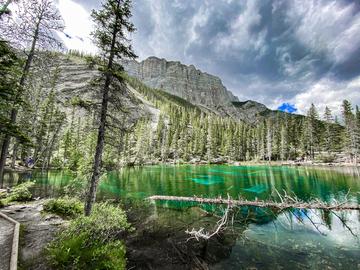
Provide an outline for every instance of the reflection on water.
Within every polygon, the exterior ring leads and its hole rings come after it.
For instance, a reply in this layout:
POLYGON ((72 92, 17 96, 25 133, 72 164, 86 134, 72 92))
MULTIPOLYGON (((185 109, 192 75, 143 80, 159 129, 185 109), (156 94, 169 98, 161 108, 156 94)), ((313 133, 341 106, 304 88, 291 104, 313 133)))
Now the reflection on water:
MULTIPOLYGON (((324 201, 343 200, 347 193, 350 200, 360 203, 360 176, 358 168, 326 168, 247 166, 187 166, 156 166, 137 168, 128 168, 108 173, 107 177, 100 183, 98 199, 118 199, 125 198, 142 199, 152 195, 197 196, 212 197, 229 195, 234 198, 241 197, 248 199, 263 199, 276 198, 274 190, 285 191, 298 197, 303 200, 320 199, 324 201)), ((360 234, 360 216, 358 211, 345 211, 332 213, 312 210, 291 210, 280 212, 274 212, 266 209, 243 207, 235 215, 235 225, 239 230, 230 257, 214 265, 212 269, 242 269, 246 268, 271 269, 360 269, 360 247, 359 238, 355 236, 360 234)), ((61 196, 62 188, 75 176, 68 172, 56 171, 43 173, 34 171, 20 174, 10 173, 5 174, 5 186, 11 186, 30 179, 36 180, 35 196, 61 196)), ((200 205, 185 202, 157 202, 154 209, 166 209, 164 221, 171 215, 170 220, 185 219, 181 211, 173 211, 168 209, 183 209, 196 208, 200 205)), ((218 211, 217 207, 210 205, 201 205, 207 211, 218 211)))

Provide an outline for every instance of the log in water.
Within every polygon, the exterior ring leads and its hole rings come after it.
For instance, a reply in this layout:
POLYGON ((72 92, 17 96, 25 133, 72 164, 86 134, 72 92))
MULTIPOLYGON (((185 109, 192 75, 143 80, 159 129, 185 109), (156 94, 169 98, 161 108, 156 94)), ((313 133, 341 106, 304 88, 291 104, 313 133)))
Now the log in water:
POLYGON ((257 200, 253 201, 245 200, 237 200, 222 198, 212 198, 190 197, 167 196, 159 195, 149 196, 148 199, 153 200, 160 200, 189 202, 193 202, 213 204, 224 204, 236 206, 251 206, 267 208, 284 209, 290 208, 305 209, 310 209, 337 210, 360 210, 360 204, 346 202, 342 202, 333 204, 328 204, 323 202, 317 201, 309 202, 297 201, 294 199, 288 199, 282 202, 267 201, 257 200))

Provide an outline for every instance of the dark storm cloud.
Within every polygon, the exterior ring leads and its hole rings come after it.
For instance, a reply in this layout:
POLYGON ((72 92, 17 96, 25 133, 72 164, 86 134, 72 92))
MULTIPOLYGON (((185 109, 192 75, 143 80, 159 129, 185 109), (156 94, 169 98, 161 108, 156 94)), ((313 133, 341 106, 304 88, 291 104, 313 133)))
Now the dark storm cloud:
MULTIPOLYGON (((352 98, 354 102, 360 103, 360 64, 360 5, 358 1, 342 0, 296 0, 292 1, 280 0, 225 0, 221 1, 213 0, 192 1, 180 0, 134 0, 133 20, 138 30, 133 36, 134 46, 141 59, 154 55, 171 60, 179 60, 187 64, 193 64, 203 70, 221 77, 225 85, 242 99, 255 99, 275 108, 284 102, 294 103, 300 110, 304 110, 310 102, 319 103, 321 108, 328 102, 330 106, 338 106, 339 100, 333 101, 335 94, 321 100, 316 100, 317 91, 344 91, 345 98, 352 98)), ((98 6, 100 1, 92 0, 75 0, 89 10, 98 6)))

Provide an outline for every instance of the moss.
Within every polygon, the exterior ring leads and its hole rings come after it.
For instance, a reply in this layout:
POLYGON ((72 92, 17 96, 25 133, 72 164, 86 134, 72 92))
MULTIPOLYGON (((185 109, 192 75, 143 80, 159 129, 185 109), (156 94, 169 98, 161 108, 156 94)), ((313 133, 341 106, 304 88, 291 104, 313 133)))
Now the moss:
POLYGON ((43 206, 44 211, 51 213, 53 213, 65 218, 73 218, 79 216, 83 211, 83 207, 84 207, 82 202, 75 198, 63 197, 64 198, 52 199, 51 199, 45 202, 43 206))
POLYGON ((128 222, 124 211, 119 208, 107 203, 95 204, 92 214, 87 217, 82 215, 71 221, 68 227, 64 229, 50 245, 47 250, 50 263, 55 269, 124 269, 126 265, 125 252, 125 247, 121 239, 122 235, 131 228, 128 222))

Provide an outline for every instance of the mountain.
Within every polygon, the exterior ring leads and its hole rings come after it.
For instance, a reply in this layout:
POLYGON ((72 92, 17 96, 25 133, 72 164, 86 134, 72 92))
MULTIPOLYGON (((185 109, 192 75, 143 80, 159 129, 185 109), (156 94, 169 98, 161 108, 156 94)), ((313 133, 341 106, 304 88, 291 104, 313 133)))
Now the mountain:
MULTIPOLYGON (((227 161, 266 159, 266 148, 274 160, 286 155, 297 156, 300 136, 287 137, 288 131, 292 134, 300 134, 304 123, 293 118, 281 117, 287 114, 272 111, 262 104, 251 100, 240 101, 229 92, 217 77, 204 73, 192 66, 186 66, 178 62, 171 62, 152 57, 142 62, 128 61, 123 63, 127 72, 116 72, 111 82, 107 117, 106 146, 103 160, 105 168, 112 169, 122 165, 182 161, 219 163, 227 161), (284 148, 285 142, 292 146, 293 152, 284 148), (273 140, 272 144, 266 144, 268 140, 273 140), (273 145, 275 150, 268 148, 273 145)), ((91 165, 99 120, 99 108, 104 80, 98 58, 68 54, 60 54, 55 59, 40 62, 46 66, 33 70, 31 84, 26 92, 29 108, 21 113, 19 118, 33 127, 29 132, 35 143, 34 156, 44 168, 53 160, 53 166, 66 167, 75 171, 79 169, 86 171, 87 165, 91 165)))
POLYGON ((249 123, 254 123, 265 117, 275 116, 277 112, 269 109, 263 104, 250 100, 242 102, 228 90, 222 83, 220 78, 197 69, 192 65, 188 66, 176 61, 169 61, 152 56, 140 62, 133 60, 123 60, 121 63, 128 74, 138 79, 146 85, 152 88, 159 89, 182 98, 191 103, 201 108, 215 113, 221 116, 228 116, 237 120, 242 120, 249 123))

